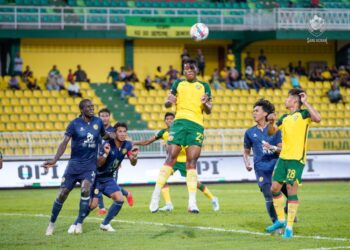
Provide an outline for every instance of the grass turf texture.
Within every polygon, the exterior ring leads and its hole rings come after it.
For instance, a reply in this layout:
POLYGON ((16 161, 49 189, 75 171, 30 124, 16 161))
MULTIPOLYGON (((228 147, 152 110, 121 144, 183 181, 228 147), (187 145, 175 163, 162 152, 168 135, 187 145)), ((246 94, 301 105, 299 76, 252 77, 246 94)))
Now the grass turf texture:
MULTIPOLYGON (((287 240, 283 239, 279 236, 272 236, 264 233, 264 228, 271 223, 265 209, 264 199, 256 184, 236 184, 208 185, 213 194, 219 198, 221 208, 219 212, 214 212, 208 199, 198 191, 197 197, 200 214, 196 215, 187 213, 187 191, 186 186, 171 186, 171 193, 175 210, 170 213, 162 213, 150 214, 148 207, 153 187, 126 187, 133 192, 135 202, 134 207, 129 207, 126 202, 119 215, 111 224, 118 231, 114 233, 103 232, 99 230, 99 225, 104 216, 97 215, 94 210, 84 223, 84 233, 80 235, 68 235, 67 230, 78 213, 80 189, 74 189, 71 193, 63 207, 57 221, 55 234, 49 238, 44 235, 51 211, 52 204, 57 194, 57 189, 17 190, 0 190, 0 249, 113 249, 253 249, 302 249, 350 246, 350 239, 349 228, 350 216, 348 211, 350 206, 350 184, 346 182, 320 182, 318 183, 306 183, 301 187, 299 196, 300 204, 298 213, 299 221, 294 227, 295 238, 287 240), (314 236, 326 237, 326 239, 318 239, 314 236)), ((105 203, 107 207, 112 203, 104 196, 105 203)))

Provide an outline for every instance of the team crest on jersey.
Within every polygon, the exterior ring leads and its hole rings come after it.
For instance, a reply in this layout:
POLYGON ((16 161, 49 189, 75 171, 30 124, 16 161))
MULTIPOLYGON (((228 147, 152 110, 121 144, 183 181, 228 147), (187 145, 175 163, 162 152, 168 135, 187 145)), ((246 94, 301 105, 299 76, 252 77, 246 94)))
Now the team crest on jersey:
POLYGON ((168 141, 172 141, 174 137, 171 135, 169 135, 168 140, 168 141))
POLYGON ((196 85, 194 86, 198 89, 201 89, 201 85, 196 85))
POLYGON ((260 178, 259 176, 259 182, 263 182, 264 180, 265 179, 261 176, 260 178))
POLYGON ((122 151, 122 154, 126 154, 127 153, 127 149, 125 147, 122 151))
POLYGON ((94 194, 97 195, 99 194, 99 189, 96 188, 94 191, 94 194))
POLYGON ((98 130, 98 125, 96 124, 94 124, 93 127, 95 130, 98 130))
POLYGON ((293 118, 295 122, 298 118, 298 115, 296 113, 293 117, 293 118))

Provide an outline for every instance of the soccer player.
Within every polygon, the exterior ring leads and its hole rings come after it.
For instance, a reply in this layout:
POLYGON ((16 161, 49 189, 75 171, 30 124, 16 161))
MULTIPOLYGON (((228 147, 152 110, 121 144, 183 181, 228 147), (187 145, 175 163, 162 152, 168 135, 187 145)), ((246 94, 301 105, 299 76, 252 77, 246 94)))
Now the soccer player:
POLYGON ((64 153, 68 143, 72 138, 71 147, 71 156, 64 174, 62 178, 61 186, 57 197, 53 204, 52 212, 49 224, 46 231, 46 235, 49 236, 54 233, 55 223, 63 205, 69 194, 77 182, 81 182, 81 194, 79 214, 80 216, 84 216, 87 212, 89 208, 90 194, 90 189, 94 181, 97 161, 98 144, 101 136, 105 139, 114 138, 116 134, 112 133, 107 133, 100 118, 94 116, 94 107, 92 103, 89 99, 83 99, 79 104, 81 115, 70 122, 66 130, 63 140, 59 146, 55 156, 52 160, 46 161, 43 163, 43 167, 47 170, 51 167, 53 167, 64 153))
POLYGON ((298 187, 301 183, 302 174, 306 159, 306 153, 308 129, 311 121, 319 123, 321 119, 320 113, 313 108, 307 101, 307 96, 305 91, 301 89, 291 89, 285 103, 286 108, 291 112, 280 117, 276 124, 274 124, 276 117, 275 113, 268 115, 269 127, 269 135, 274 134, 280 129, 282 133, 282 149, 276 166, 273 175, 272 189, 273 202, 278 219, 270 226, 265 229, 270 233, 280 228, 286 227, 282 238, 289 238, 293 237, 293 224, 299 203, 297 193, 298 187), (285 201, 281 193, 282 184, 286 181, 288 194, 288 206, 287 223, 283 208, 285 201), (300 109, 304 105, 307 109, 300 109))
POLYGON ((176 80, 171 87, 171 91, 165 103, 166 108, 176 105, 176 117, 173 124, 170 128, 168 142, 168 155, 166 160, 160 171, 151 200, 150 207, 150 212, 156 212, 159 207, 160 192, 169 177, 172 173, 175 164, 182 147, 186 147, 186 168, 187 172, 186 181, 189 194, 188 211, 192 213, 199 213, 196 200, 196 194, 198 179, 196 169, 196 164, 201 152, 201 148, 204 137, 203 132, 204 132, 203 121, 204 120, 203 113, 210 114, 212 109, 211 96, 211 92, 209 84, 204 82, 198 81, 196 77, 198 72, 198 68, 194 60, 189 60, 184 65, 184 72, 186 79, 176 80))
MULTIPOLYGON (((133 146, 134 145, 139 145, 143 146, 151 144, 157 140, 161 139, 166 142, 169 137, 169 129, 171 124, 172 124, 175 117, 175 114, 171 112, 167 112, 164 117, 165 124, 168 128, 160 130, 157 134, 146 140, 134 142, 133 146)), ((179 171, 182 177, 186 177, 187 173, 186 168, 186 152, 183 146, 177 158, 177 160, 173 168, 173 172, 179 171)), ((218 198, 213 196, 209 189, 202 183, 198 182, 196 187, 205 194, 204 195, 210 199, 212 203, 214 211, 218 211, 220 207, 219 206, 218 198)), ((166 204, 165 206, 159 209, 159 211, 172 211, 174 208, 172 202, 171 202, 169 186, 165 184, 162 189, 162 194, 166 204)))
POLYGON ((101 192, 108 197, 109 197, 114 201, 99 229, 106 231, 113 232, 116 230, 110 225, 110 221, 118 214, 122 207, 124 202, 123 193, 122 195, 121 188, 117 185, 118 170, 126 155, 129 158, 131 165, 135 166, 137 162, 138 149, 132 146, 132 142, 126 140, 127 134, 127 126, 124 122, 119 122, 114 126, 116 137, 114 140, 106 141, 103 144, 101 149, 99 150, 98 165, 96 173, 96 178, 91 194, 94 196, 91 203, 89 212, 82 217, 79 216, 73 225, 69 228, 69 233, 79 233, 76 229, 81 227, 83 221, 90 211, 97 207, 98 201, 98 193, 101 192))
POLYGON ((254 121, 258 124, 246 130, 244 137, 244 152, 243 157, 246 169, 251 172, 252 168, 250 160, 251 149, 253 149, 254 165, 254 169, 259 188, 265 199, 266 209, 273 223, 278 219, 273 205, 271 189, 272 177, 272 173, 280 152, 282 144, 281 143, 281 132, 279 131, 275 134, 271 136, 268 135, 268 127, 267 116, 275 111, 274 105, 267 100, 263 99, 259 99, 253 106, 253 115, 254 121))
MULTIPOLYGON (((110 121, 110 110, 106 108, 102 109, 101 109, 98 114, 102 121, 105 129, 108 132, 114 132, 114 128, 111 126, 110 121)), ((98 196, 97 194, 98 200, 98 208, 99 206, 98 214, 105 214, 108 212, 107 211, 104 206, 103 197, 101 192, 99 192, 98 196)), ((129 206, 133 206, 133 197, 131 191, 126 190, 120 186, 122 194, 127 198, 127 203, 128 201, 129 206)), ((104 143, 103 139, 102 141, 102 145, 104 143)))

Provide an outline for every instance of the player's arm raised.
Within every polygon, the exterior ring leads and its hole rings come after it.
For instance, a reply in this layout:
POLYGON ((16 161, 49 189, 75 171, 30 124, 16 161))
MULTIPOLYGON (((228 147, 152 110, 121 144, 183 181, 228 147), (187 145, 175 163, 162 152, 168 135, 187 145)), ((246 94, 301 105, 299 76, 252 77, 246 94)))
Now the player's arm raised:
POLYGON ((100 155, 97 161, 97 166, 100 167, 104 165, 108 156, 110 152, 111 146, 110 148, 110 144, 107 143, 103 145, 103 149, 104 151, 103 155, 100 155))
POLYGON ((321 121, 321 116, 319 112, 310 104, 307 101, 307 96, 305 92, 301 93, 300 92, 300 97, 301 101, 303 104, 308 110, 310 114, 311 121, 318 123, 321 121))
POLYGON ((139 150, 138 148, 133 146, 133 147, 127 154, 128 157, 132 166, 135 166, 137 163, 138 156, 139 150))
POLYGON ((133 145, 138 146, 145 146, 150 144, 157 140, 156 136, 152 136, 151 138, 145 140, 133 142, 133 145))
POLYGON ((52 160, 45 161, 43 164, 43 167, 46 169, 53 167, 64 153, 69 142, 71 138, 70 136, 65 135, 62 142, 60 144, 57 150, 56 154, 52 160))

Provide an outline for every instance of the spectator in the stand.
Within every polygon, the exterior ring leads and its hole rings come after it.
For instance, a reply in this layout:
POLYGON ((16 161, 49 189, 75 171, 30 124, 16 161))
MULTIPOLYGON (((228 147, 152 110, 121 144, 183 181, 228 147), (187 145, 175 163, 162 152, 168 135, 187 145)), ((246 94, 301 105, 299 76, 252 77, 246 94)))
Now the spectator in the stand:
POLYGON ((126 81, 125 82, 125 83, 122 89, 121 94, 121 99, 123 100, 128 96, 135 97, 135 94, 133 93, 134 87, 130 82, 126 81))
POLYGON ((338 86, 336 83, 333 83, 330 90, 329 90, 327 94, 331 103, 337 103, 341 101, 344 103, 345 103, 345 102, 338 86))
POLYGON ((295 69, 292 62, 291 61, 288 65, 288 74, 291 75, 294 71, 295 73, 295 69))
POLYGON ((26 68, 22 75, 22 78, 25 83, 27 81, 27 77, 28 77, 31 72, 32 74, 32 71, 31 71, 29 66, 26 66, 26 68))
POLYGON ((198 49, 197 52, 196 60, 198 68, 198 75, 201 75, 202 77, 203 78, 205 74, 205 58, 201 49, 198 49))
POLYGON ((339 77, 339 80, 340 86, 347 88, 350 88, 350 82, 349 84, 350 77, 348 72, 346 71, 344 66, 340 66, 339 69, 338 73, 339 77))
POLYGON ((227 77, 229 69, 227 67, 223 67, 220 71, 220 75, 218 76, 220 76, 219 81, 222 82, 226 82, 227 77))
POLYGON ((267 88, 275 88, 274 81, 273 83, 274 78, 273 80, 273 74, 272 76, 271 70, 269 66, 266 66, 265 68, 265 72, 263 77, 263 81, 262 81, 264 86, 267 88))
POLYGON ((155 73, 154 71, 154 81, 162 87, 162 89, 166 89, 168 86, 166 79, 166 75, 162 72, 162 70, 161 66, 159 66, 156 69, 155 73))
POLYGON ((126 72, 125 81, 134 82, 132 83, 138 82, 138 79, 136 74, 133 69, 129 66, 128 68, 127 66, 126 72))
POLYGON ((286 79, 285 73, 284 69, 281 69, 278 74, 278 84, 280 88, 281 88, 284 83, 286 79))
POLYGON ((263 86, 259 84, 256 80, 255 75, 254 77, 254 72, 251 66, 247 66, 245 72, 245 76, 246 82, 250 90, 251 89, 255 89, 258 93, 260 89, 260 88, 264 87, 263 86))
POLYGON ((64 90, 66 89, 64 85, 65 81, 63 76, 59 73, 56 77, 55 75, 57 86, 58 86, 58 90, 64 90))
POLYGON ((90 83, 90 79, 88 79, 86 72, 82 69, 80 65, 77 65, 77 69, 74 73, 76 83, 77 82, 86 82, 90 83))
POLYGON ((184 47, 183 52, 181 55, 181 75, 183 75, 183 73, 184 63, 189 60, 190 60, 190 56, 187 49, 185 48, 184 47))
POLYGON ((68 86, 68 92, 69 96, 76 97, 82 97, 82 95, 80 91, 80 89, 78 85, 74 80, 70 82, 68 86))
POLYGON ((126 71, 124 66, 122 66, 120 67, 120 71, 119 80, 121 81, 125 81, 126 77, 126 71))
POLYGON ((290 77, 292 88, 301 88, 299 81, 299 78, 297 74, 293 72, 290 77))
POLYGON ((115 89, 117 89, 117 82, 119 79, 119 75, 118 71, 115 70, 114 67, 111 67, 110 71, 107 77, 107 82, 108 82, 110 78, 111 80, 111 82, 115 89))
POLYGON ((328 67, 326 65, 323 71, 322 70, 321 76, 323 81, 330 81, 334 80, 331 74, 331 72, 330 72, 328 67))
POLYGON ((264 65, 266 65, 267 61, 267 59, 264 53, 264 51, 262 48, 260 51, 260 54, 258 58, 259 64, 264 65))
POLYGON ((176 69, 175 70, 171 64, 169 67, 168 73, 167 71, 166 75, 169 76, 168 84, 167 88, 171 88, 172 85, 174 81, 178 79, 179 70, 178 72, 176 69))
POLYGON ((241 80, 241 77, 239 73, 235 68, 231 68, 227 77, 226 86, 230 89, 248 89, 248 87, 245 81, 241 80))
POLYGON ((295 73, 299 75, 300 76, 305 76, 307 75, 305 69, 302 65, 302 63, 299 59, 298 64, 295 68, 295 73))
POLYGON ((310 7, 313 8, 318 8, 319 6, 319 0, 310 0, 310 7))
POLYGON ((144 82, 144 86, 146 89, 148 91, 152 89, 156 89, 155 88, 152 84, 152 81, 150 76, 148 74, 144 82))
POLYGON ((56 65, 53 65, 52 69, 49 71, 49 75, 58 76, 60 73, 60 71, 58 70, 56 65))
POLYGON ((59 86, 57 85, 57 81, 56 76, 52 73, 51 72, 48 76, 46 84, 46 88, 49 90, 59 90, 59 86))
POLYGON ((228 49, 228 52, 226 56, 226 67, 233 68, 237 67, 236 66, 235 61, 235 57, 232 51, 232 49, 228 49))
POLYGON ((217 90, 222 89, 221 85, 220 84, 220 77, 219 70, 216 68, 213 73, 210 80, 209 79, 209 83, 213 86, 213 88, 217 90))
POLYGON ((37 84, 37 79, 34 77, 32 72, 30 72, 26 79, 27 88, 31 90, 40 90, 40 88, 37 84))
POLYGON ((67 81, 70 82, 74 80, 74 75, 72 71, 72 69, 70 69, 68 70, 67 81))
POLYGON ((337 69, 336 65, 333 65, 331 69, 328 71, 331 73, 332 79, 336 79, 339 78, 338 70, 337 69))
POLYGON ((311 73, 309 77, 309 80, 314 82, 319 81, 323 81, 323 79, 321 75, 321 70, 319 68, 315 68, 315 69, 311 71, 311 73))
POLYGON ((8 84, 9 88, 13 90, 20 90, 19 82, 16 76, 14 75, 9 79, 8 84))
POLYGON ((251 67, 254 72, 255 68, 255 62, 254 58, 250 56, 250 52, 248 50, 247 55, 244 60, 245 67, 246 69, 249 65, 251 67))
POLYGON ((22 58, 21 58, 19 53, 17 53, 15 58, 14 59, 14 76, 22 76, 23 65, 23 61, 22 58))

